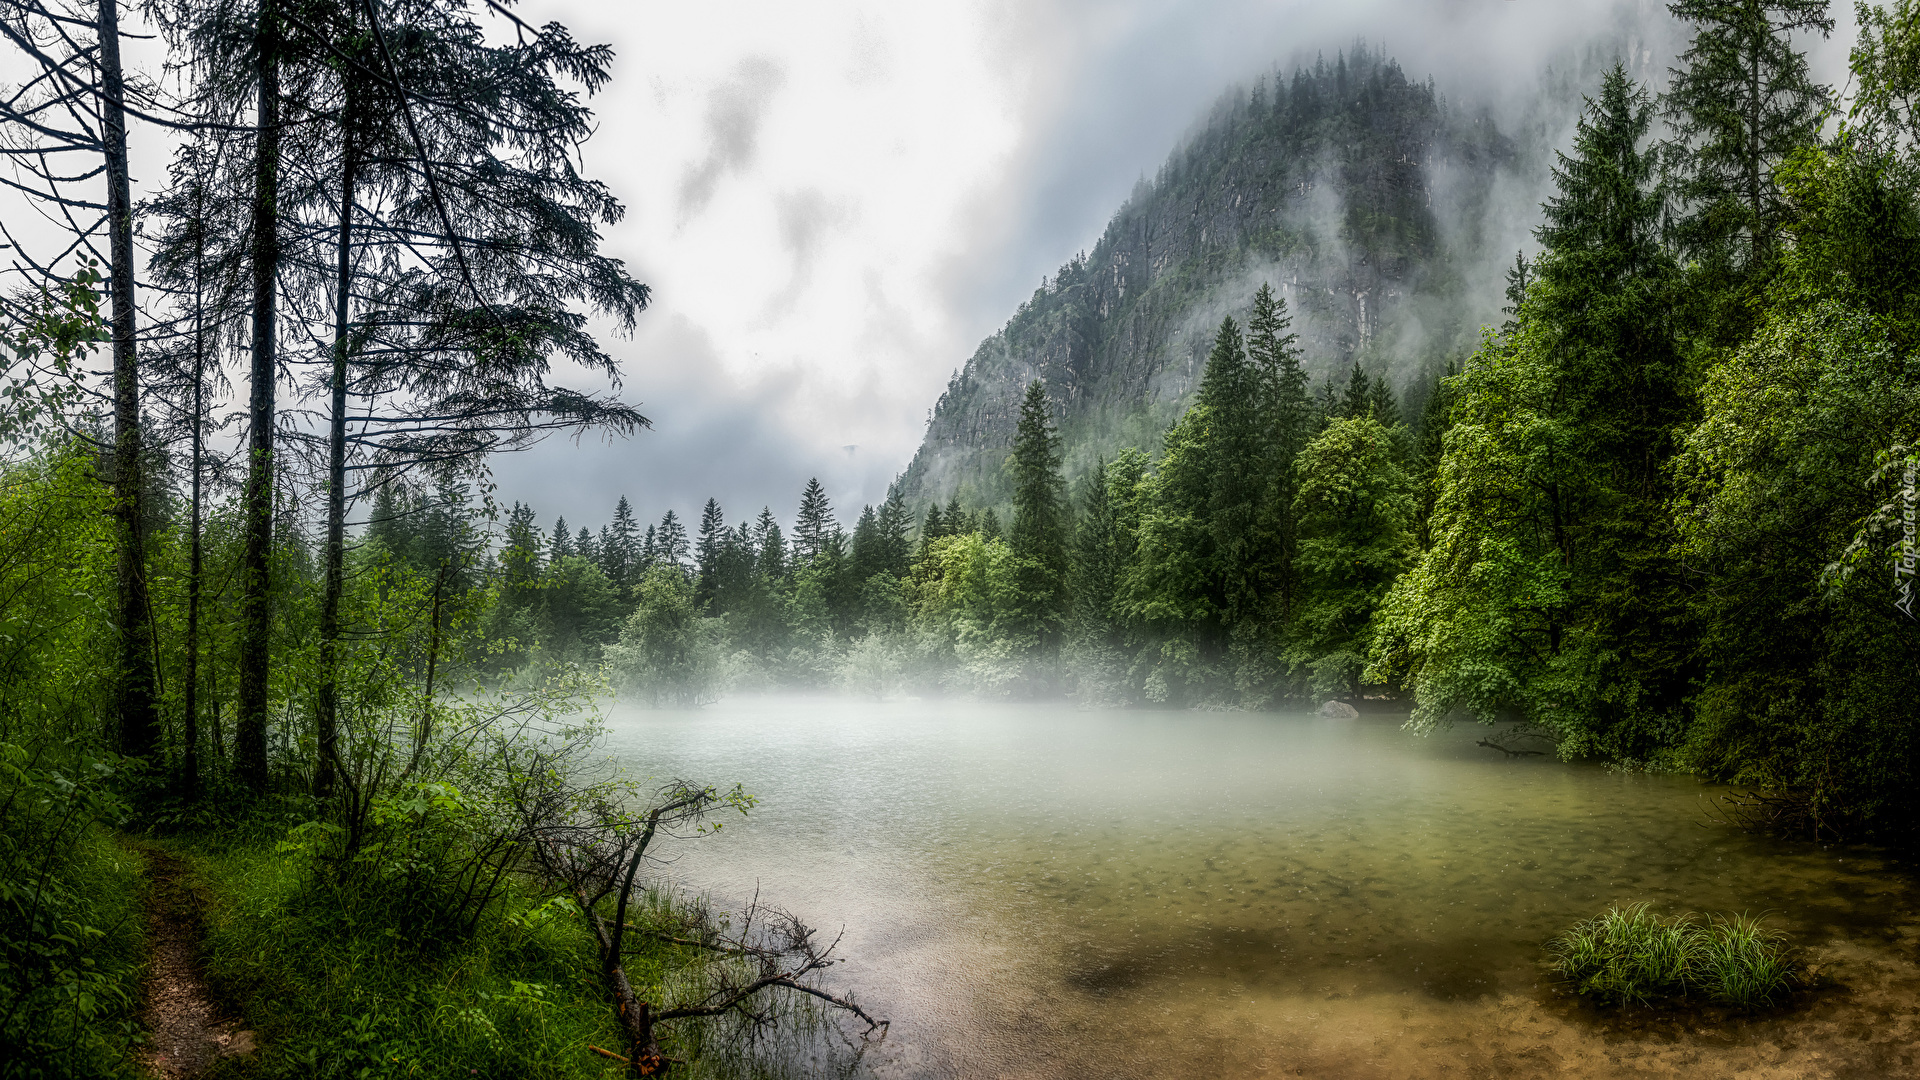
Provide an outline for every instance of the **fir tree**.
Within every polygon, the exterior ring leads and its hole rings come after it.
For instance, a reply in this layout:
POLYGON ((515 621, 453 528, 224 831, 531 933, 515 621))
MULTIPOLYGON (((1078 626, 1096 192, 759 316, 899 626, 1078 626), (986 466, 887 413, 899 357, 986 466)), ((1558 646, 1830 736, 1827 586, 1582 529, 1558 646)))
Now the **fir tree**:
POLYGON ((1827 36, 1835 26, 1827 0, 1678 0, 1668 6, 1672 14, 1695 29, 1661 104, 1675 135, 1667 151, 1683 210, 1675 230, 1685 249, 1711 262, 1725 262, 1747 272, 1768 261, 1780 227, 1793 210, 1775 178, 1775 169, 1792 151, 1814 145, 1829 102, 1829 90, 1812 82, 1805 54, 1793 48, 1792 34, 1813 31, 1827 36))
POLYGON ((880 569, 887 574, 899 577, 907 572, 912 554, 910 539, 912 516, 905 503, 904 495, 899 484, 890 486, 888 497, 878 512, 877 526, 880 540, 880 569))
POLYGON ((762 578, 771 581, 779 581, 787 575, 787 547, 782 531, 770 509, 765 506, 756 521, 754 530, 755 564, 756 573, 762 578))
POLYGON ((1367 412, 1384 427, 1391 428, 1400 424, 1402 419, 1398 399, 1385 377, 1374 378, 1369 390, 1367 412))
POLYGON ((606 575, 624 599, 630 597, 641 573, 641 533, 627 498, 623 495, 617 503, 613 519, 603 536, 601 565, 606 575))
POLYGON ((803 564, 811 562, 825 551, 828 539, 834 527, 831 504, 817 478, 811 478, 803 491, 794 531, 794 559, 803 564))
POLYGON ((510 602, 523 606, 531 605, 535 597, 544 562, 542 541, 532 508, 516 502, 509 514, 505 530, 505 545, 501 559, 506 595, 510 602))
POLYGON ((997 540, 1002 538, 1002 529, 997 515, 993 508, 989 507, 977 514, 977 523, 972 531, 976 532, 986 540, 997 540))
POLYGON ((1256 294, 1249 324, 1248 353, 1266 375, 1266 417, 1269 433, 1266 459, 1260 469, 1268 479, 1269 490, 1265 494, 1262 527, 1271 548, 1267 564, 1268 587, 1276 604, 1276 616, 1283 625, 1289 620, 1297 593, 1296 557, 1297 525, 1293 507, 1296 491, 1294 462, 1318 426, 1307 377, 1300 364, 1300 350, 1283 300, 1274 298, 1270 287, 1264 284, 1256 294))
POLYGON ((683 573, 688 572, 691 550, 690 542, 683 523, 679 520, 675 511, 668 509, 655 531, 655 551, 656 562, 676 569, 683 573))
POLYGON ((549 555, 549 565, 557 564, 563 559, 576 553, 573 548, 573 537, 563 516, 557 518, 551 536, 551 543, 549 555))
POLYGON ((724 548, 729 538, 721 508, 715 499, 710 497, 704 507, 695 545, 696 604, 703 606, 710 604, 714 596, 724 548))
POLYGON ((1071 530, 1061 470, 1060 440, 1052 424, 1047 394, 1040 380, 1031 381, 1024 397, 1012 450, 1006 465, 1013 482, 1014 519, 1009 539, 1017 564, 1019 634, 1028 639, 1043 664, 1058 654, 1068 612, 1068 548, 1071 530))
POLYGON ((1368 416, 1373 398, 1373 383, 1357 361, 1352 366, 1347 384, 1340 397, 1336 412, 1330 415, 1340 419, 1356 419, 1368 416))

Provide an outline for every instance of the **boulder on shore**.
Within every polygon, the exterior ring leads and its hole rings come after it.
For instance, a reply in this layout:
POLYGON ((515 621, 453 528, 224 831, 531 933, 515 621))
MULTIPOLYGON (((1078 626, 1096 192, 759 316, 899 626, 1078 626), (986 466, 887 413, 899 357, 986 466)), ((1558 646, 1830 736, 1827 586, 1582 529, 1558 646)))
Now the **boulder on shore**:
POLYGON ((1330 718, 1349 719, 1357 718, 1359 714, 1354 707, 1344 702, 1336 700, 1329 700, 1320 707, 1319 715, 1330 718))

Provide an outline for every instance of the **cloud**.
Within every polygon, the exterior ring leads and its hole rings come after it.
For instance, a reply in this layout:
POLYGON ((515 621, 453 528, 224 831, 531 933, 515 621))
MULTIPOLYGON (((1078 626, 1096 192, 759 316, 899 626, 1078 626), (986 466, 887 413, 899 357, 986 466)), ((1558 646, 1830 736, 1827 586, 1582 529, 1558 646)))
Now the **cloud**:
POLYGON ((785 79, 781 65, 763 56, 742 58, 732 76, 709 91, 706 120, 709 148, 705 158, 687 170, 680 187, 680 213, 682 222, 706 209, 721 179, 727 174, 743 172, 753 163, 759 132, 767 111, 785 79))
MULTIPOLYGON (((606 241, 656 292, 634 341, 618 346, 630 398, 644 400, 657 429, 617 445, 552 443, 499 465, 502 495, 601 522, 623 491, 656 517, 667 504, 687 515, 713 494, 734 514, 768 504, 789 521, 800 485, 817 473, 849 521, 908 461, 947 377, 1059 265, 1093 243, 1140 176, 1150 176, 1225 89, 1367 41, 1437 88, 1455 108, 1490 108, 1500 126, 1543 148, 1564 144, 1563 109, 1544 108, 1547 69, 1575 89, 1599 61, 1631 53, 1641 77, 1660 83, 1680 37, 1659 0, 1350 0, 974 0, 906 5, 877 0, 741 1, 650 10, 643 26, 629 5, 523 0, 522 17, 567 23, 581 40, 610 41, 618 54, 613 83, 594 102, 600 129, 584 150, 586 173, 606 180, 631 210, 606 241)), ((1511 203, 1511 242, 1524 243, 1538 192, 1518 182, 1495 195, 1511 203)), ((1825 81, 1844 83, 1845 33, 1815 50, 1815 69, 1825 81)))

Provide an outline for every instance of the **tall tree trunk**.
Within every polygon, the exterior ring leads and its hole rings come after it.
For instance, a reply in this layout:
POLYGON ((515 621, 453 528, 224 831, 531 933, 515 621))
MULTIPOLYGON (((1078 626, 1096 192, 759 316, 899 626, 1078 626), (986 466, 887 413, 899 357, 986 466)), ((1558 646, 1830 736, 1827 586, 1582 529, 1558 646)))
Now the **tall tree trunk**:
POLYGON ((342 174, 336 288, 335 334, 331 386, 325 574, 320 622, 320 675, 316 690, 318 759, 315 771, 314 794, 322 799, 330 796, 334 784, 337 755, 337 711, 339 616, 344 573, 344 536, 346 505, 346 415, 351 303, 353 223, 357 154, 353 136, 353 95, 350 85, 343 113, 342 174))
POLYGON ((102 88, 102 129, 108 190, 109 266, 115 431, 112 484, 119 536, 117 568, 118 676, 116 708, 120 750, 133 757, 151 758, 160 737, 145 565, 143 455, 137 358, 131 206, 124 107, 124 81, 119 48, 117 0, 99 0, 97 20, 99 65, 102 88))
MULTIPOLYGON (((199 795, 199 689, 200 615, 203 569, 203 502, 202 481, 205 409, 204 240, 200 240, 195 265, 192 409, 190 419, 190 504, 183 710, 183 735, 184 749, 180 785, 183 796, 191 801, 199 795)), ((204 221, 203 200, 196 194, 196 218, 204 221)))
POLYGON ((253 292, 248 455, 248 469, 243 498, 244 536, 235 764, 240 779, 257 793, 267 785, 267 725, 271 623, 270 568, 273 533, 276 348, 276 281, 280 253, 277 195, 280 150, 278 24, 276 0, 261 0, 256 31, 256 72, 258 88, 251 254, 253 292))

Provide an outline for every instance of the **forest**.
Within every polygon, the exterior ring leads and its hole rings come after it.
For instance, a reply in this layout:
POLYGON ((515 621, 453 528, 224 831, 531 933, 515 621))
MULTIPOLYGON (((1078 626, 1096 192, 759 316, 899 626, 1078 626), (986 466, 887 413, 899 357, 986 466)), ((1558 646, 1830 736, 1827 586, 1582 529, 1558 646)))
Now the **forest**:
POLYGON ((496 3, 164 0, 149 10, 171 57, 162 78, 122 69, 119 9, 5 0, 0 33, 28 75, 0 96, 11 191, 40 214, 8 220, 0 510, 0 1077, 117 1075, 139 1054, 143 875, 166 885, 203 928, 209 974, 272 1043, 257 1075, 351 1076, 458 1061, 485 1075, 731 1075, 773 1068, 747 1033, 781 1023, 886 1028, 820 980, 834 950, 798 919, 771 907, 728 918, 637 877, 657 849, 752 809, 751 794, 694 777, 663 787, 593 766, 607 696, 680 709, 755 690, 1071 701, 1087 706, 1262 711, 1390 699, 1416 731, 1483 721, 1572 761, 1695 775, 1741 789, 1748 826, 1791 836, 1910 844, 1920 648, 1912 601, 1920 421, 1920 4, 1863 5, 1846 96, 1814 82, 1799 43, 1835 25, 1818 0, 1672 4, 1691 37, 1666 86, 1639 85, 1618 65, 1591 88, 1526 253, 1507 272, 1504 317, 1476 342, 1384 366, 1354 338, 1338 375, 1314 384, 1278 281, 1215 324, 1191 401, 1163 430, 1070 470, 1068 387, 1029 379, 998 479, 936 502, 906 476, 856 516, 810 482, 788 527, 772 507, 729 520, 719 500, 643 525, 625 496, 599 528, 496 502, 486 462, 558 432, 641 433, 651 422, 619 396, 620 365, 595 328, 631 329, 653 297, 601 244, 624 207, 578 164, 612 54, 496 3), (132 200, 128 125, 166 132, 174 155, 157 195, 132 200), (599 390, 561 386, 556 365, 602 379, 599 390))

